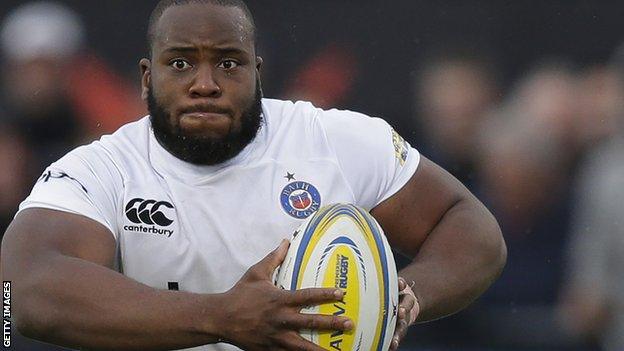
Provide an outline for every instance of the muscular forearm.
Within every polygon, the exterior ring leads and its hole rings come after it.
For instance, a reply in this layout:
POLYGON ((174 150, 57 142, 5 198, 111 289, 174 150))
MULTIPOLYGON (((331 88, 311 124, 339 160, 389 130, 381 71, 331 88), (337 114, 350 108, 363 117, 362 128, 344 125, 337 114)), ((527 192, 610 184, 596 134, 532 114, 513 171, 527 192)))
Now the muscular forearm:
POLYGON ((421 306, 418 321, 422 322, 439 318, 459 311, 479 296, 498 276, 502 270, 506 259, 506 249, 497 223, 487 209, 474 198, 469 198, 461 201, 447 211, 424 242, 413 262, 399 273, 409 282, 414 281, 413 289, 421 306))
POLYGON ((87 261, 58 254, 48 258, 45 266, 23 278, 6 276, 13 279, 16 324, 27 336, 52 343, 76 348, 118 350, 158 350, 186 348, 214 342, 218 339, 217 318, 222 295, 202 295, 153 289, 130 279, 109 269, 87 261))

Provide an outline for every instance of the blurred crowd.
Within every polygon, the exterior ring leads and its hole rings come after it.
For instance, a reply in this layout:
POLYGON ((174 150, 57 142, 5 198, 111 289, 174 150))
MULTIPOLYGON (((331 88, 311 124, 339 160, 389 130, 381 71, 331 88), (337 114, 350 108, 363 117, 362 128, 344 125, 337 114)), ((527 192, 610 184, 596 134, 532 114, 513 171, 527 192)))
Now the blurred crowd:
MULTIPOLYGON (((500 64, 483 51, 446 48, 415 64, 412 94, 404 97, 412 100, 414 113, 403 122, 418 131, 404 135, 419 151, 447 169, 483 200, 499 220, 509 249, 508 264, 502 276, 484 296, 464 312, 441 321, 415 327, 404 349, 417 349, 624 350, 624 50, 615 49, 609 62, 580 67, 561 57, 544 57, 511 84, 501 82, 500 64)), ((85 28, 79 17, 69 9, 54 3, 39 2, 18 7, 5 18, 0 29, 2 59, 0 113, 0 233, 6 228, 18 206, 44 168, 73 147, 112 131, 125 122, 145 114, 137 83, 120 76, 85 45, 85 28)), ((331 43, 301 65, 278 97, 309 100, 322 107, 340 105, 356 89, 357 59, 349 47, 331 43)))
POLYGON ((498 89, 495 67, 489 59, 475 54, 455 53, 439 56, 424 64, 415 82, 418 122, 424 126, 423 152, 442 165, 461 180, 493 211, 500 224, 508 246, 508 263, 502 276, 484 296, 465 313, 441 323, 440 327, 425 328, 424 335, 415 335, 414 341, 433 335, 432 340, 449 339, 449 345, 552 350, 624 350, 624 261, 624 230, 618 223, 624 212, 624 156, 619 125, 624 121, 624 52, 615 51, 612 61, 588 67, 577 67, 560 58, 547 58, 537 63, 505 91, 498 89))
POLYGON ((0 29, 0 47, 2 63, 0 82, 0 160, 0 228, 2 232, 13 216, 17 205, 26 195, 43 169, 76 145, 89 141, 102 134, 111 132, 124 123, 145 113, 136 87, 114 72, 108 65, 85 46, 85 28, 79 16, 64 6, 50 2, 38 2, 24 5, 12 11, 4 20, 0 29))

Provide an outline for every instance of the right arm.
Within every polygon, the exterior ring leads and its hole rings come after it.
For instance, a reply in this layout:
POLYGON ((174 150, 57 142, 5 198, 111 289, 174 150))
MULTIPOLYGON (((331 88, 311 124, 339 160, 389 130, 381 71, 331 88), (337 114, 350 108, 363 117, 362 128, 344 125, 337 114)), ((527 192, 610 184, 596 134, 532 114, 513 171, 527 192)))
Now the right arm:
POLYGON ((296 334, 297 329, 345 329, 345 318, 299 314, 302 306, 340 300, 342 292, 336 295, 334 289, 309 289, 296 292, 282 291, 271 284, 271 273, 284 259, 288 246, 284 241, 280 247, 250 269, 230 291, 220 294, 198 294, 154 289, 119 274, 112 269, 115 257, 115 241, 109 230, 97 222, 82 216, 44 209, 28 209, 21 212, 9 227, 3 239, 1 256, 2 279, 12 281, 13 295, 13 314, 17 328, 26 336, 47 342, 73 348, 131 350, 161 350, 185 348, 224 341, 248 350, 289 349, 322 351, 296 334))

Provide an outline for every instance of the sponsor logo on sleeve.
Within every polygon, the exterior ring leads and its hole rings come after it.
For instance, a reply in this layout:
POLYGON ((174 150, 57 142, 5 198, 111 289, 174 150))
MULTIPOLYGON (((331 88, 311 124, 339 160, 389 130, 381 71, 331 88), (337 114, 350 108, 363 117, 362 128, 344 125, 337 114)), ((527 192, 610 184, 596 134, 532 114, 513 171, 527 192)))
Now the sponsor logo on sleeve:
POLYGON ((64 172, 60 171, 46 170, 43 174, 39 179, 39 181, 44 181, 42 182, 46 183, 54 179, 61 179, 65 178, 70 180, 74 182, 79 185, 84 192, 88 194, 88 192, 86 188, 80 181, 64 172))
POLYGON ((149 199, 135 198, 128 202, 125 208, 125 214, 127 219, 135 225, 125 225, 124 230, 132 232, 164 236, 168 238, 172 236, 175 230, 167 229, 175 221, 169 217, 174 214, 175 207, 170 203, 165 201, 158 201, 149 199))
POLYGON ((408 153, 409 148, 407 142, 393 129, 391 128, 393 145, 394 145, 395 156, 397 160, 402 167, 404 165, 407 159, 408 153))

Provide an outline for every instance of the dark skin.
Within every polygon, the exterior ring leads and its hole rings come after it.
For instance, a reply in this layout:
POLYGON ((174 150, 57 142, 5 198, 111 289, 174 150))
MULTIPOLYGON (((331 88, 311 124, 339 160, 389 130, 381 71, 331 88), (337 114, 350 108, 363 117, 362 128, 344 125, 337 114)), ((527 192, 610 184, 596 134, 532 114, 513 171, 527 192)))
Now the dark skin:
POLYGON ((230 129, 240 130, 242 109, 253 99, 262 59, 255 55, 254 41, 250 33, 250 25, 243 15, 242 11, 236 8, 208 5, 184 5, 167 9, 157 24, 152 50, 152 60, 143 59, 139 62, 142 73, 142 97, 147 100, 147 93, 151 86, 156 99, 165 107, 171 116, 170 123, 181 128, 186 134, 211 138, 223 138, 230 129), (195 106, 204 106, 204 112, 186 113, 195 106), (196 21, 197 13, 203 13, 207 16, 204 22, 196 21), (193 8, 198 10, 191 20, 193 8), (226 21, 234 18, 234 22, 226 21))
MULTIPOLYGON (((465 307, 485 291, 501 273, 506 260, 506 248, 497 222, 481 202, 477 199, 454 177, 432 162, 423 157, 417 171, 405 187, 396 194, 370 211, 383 228, 391 246, 413 259, 412 263, 398 273, 405 282, 410 282, 404 293, 399 312, 399 319, 392 349, 396 349, 412 323, 434 320, 454 313, 465 307), (410 295, 417 299, 416 305, 410 295)), ((400 283, 400 291, 405 286, 400 283)))
MULTIPOLYGON (((78 215, 42 209, 29 209, 20 213, 5 234, 2 247, 2 279, 13 281, 15 323, 25 335, 64 346, 94 349, 137 350, 156 350, 177 349, 224 341, 246 350, 323 350, 298 336, 299 329, 346 330, 354 326, 348 319, 330 316, 299 314, 302 307, 341 299, 343 292, 333 289, 306 289, 294 292, 277 289, 271 282, 272 273, 285 257, 289 245, 285 242, 249 270, 232 289, 221 294, 197 294, 158 290, 141 284, 114 271, 115 241, 107 229, 98 223, 78 215)), ((462 309, 484 291, 499 274, 505 261, 505 246, 497 224, 487 209, 454 178, 424 157, 416 173, 402 190, 370 211, 383 227, 392 246, 414 258, 413 263, 401 271, 399 320, 391 349, 396 349, 411 323, 438 318, 462 309)), ((150 89, 171 115, 171 125, 179 125, 186 133, 214 138, 222 137, 232 128, 239 128, 242 108, 252 99, 262 60, 256 56, 248 22, 239 8, 194 4, 173 7, 166 10, 157 25, 151 60, 141 59, 143 95, 150 89), (206 113, 183 114, 186 108, 199 104, 208 107, 206 113)))

